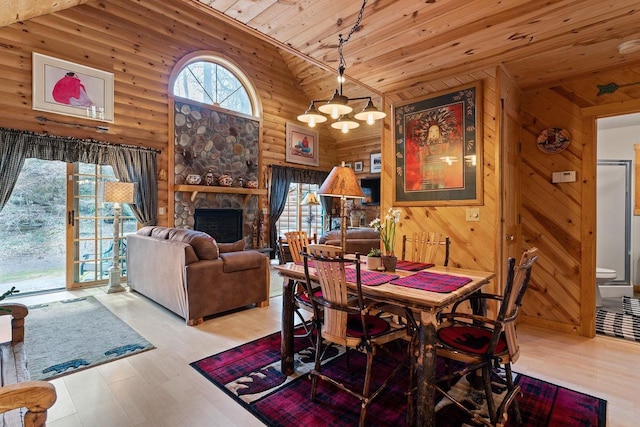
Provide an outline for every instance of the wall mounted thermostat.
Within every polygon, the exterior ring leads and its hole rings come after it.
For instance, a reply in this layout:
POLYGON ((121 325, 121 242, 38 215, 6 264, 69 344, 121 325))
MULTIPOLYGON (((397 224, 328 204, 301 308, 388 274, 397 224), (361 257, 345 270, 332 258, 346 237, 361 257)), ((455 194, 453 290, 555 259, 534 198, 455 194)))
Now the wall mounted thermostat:
POLYGON ((575 182, 576 180, 576 171, 562 171, 560 172, 553 172, 552 175, 552 183, 575 182))

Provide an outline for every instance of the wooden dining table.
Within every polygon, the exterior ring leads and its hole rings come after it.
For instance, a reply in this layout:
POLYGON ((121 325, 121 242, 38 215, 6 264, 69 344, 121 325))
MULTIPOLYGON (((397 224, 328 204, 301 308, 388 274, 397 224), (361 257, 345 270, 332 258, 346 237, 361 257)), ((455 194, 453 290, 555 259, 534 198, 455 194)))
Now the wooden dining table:
MULTIPOLYGON (((435 408, 436 332, 438 319, 437 315, 447 307, 477 291, 495 277, 495 273, 491 272, 447 267, 435 266, 423 271, 434 273, 465 277, 471 279, 468 283, 450 292, 435 292, 385 283, 374 286, 362 286, 363 297, 377 302, 392 305, 402 310, 406 308, 412 310, 418 324, 418 349, 416 358, 417 398, 417 413, 416 426, 435 426, 435 408)), ((286 375, 292 375, 294 370, 294 289, 296 281, 305 280, 304 266, 293 263, 287 263, 274 267, 283 278, 283 296, 281 340, 281 371, 286 375)), ((415 271, 398 270, 391 274, 401 278, 417 274, 415 271)), ((310 278, 315 279, 315 269, 309 268, 310 278)))

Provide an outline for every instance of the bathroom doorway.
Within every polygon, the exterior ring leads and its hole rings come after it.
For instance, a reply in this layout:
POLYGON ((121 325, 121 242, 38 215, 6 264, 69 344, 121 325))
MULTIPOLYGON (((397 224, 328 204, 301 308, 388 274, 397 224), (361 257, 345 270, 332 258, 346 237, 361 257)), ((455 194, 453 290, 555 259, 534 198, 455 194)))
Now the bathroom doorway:
POLYGON ((633 296, 633 284, 640 284, 640 244, 635 242, 640 242, 640 216, 633 215, 634 174, 635 144, 639 143, 638 136, 640 132, 640 113, 636 113, 597 119, 597 197, 596 201, 597 211, 597 231, 596 266, 616 271, 617 279, 609 286, 600 286, 603 298, 619 298, 623 295, 633 296))

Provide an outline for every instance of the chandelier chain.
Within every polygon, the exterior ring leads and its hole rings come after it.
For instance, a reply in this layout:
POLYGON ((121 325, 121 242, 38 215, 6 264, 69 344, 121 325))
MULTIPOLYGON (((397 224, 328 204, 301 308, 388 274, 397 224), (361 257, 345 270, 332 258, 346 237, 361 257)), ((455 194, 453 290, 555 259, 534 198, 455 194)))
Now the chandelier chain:
POLYGON ((346 38, 343 38, 342 34, 339 34, 339 43, 338 47, 339 57, 339 67, 346 68, 346 63, 344 59, 343 52, 343 45, 349 41, 353 33, 359 28, 363 15, 364 10, 368 0, 364 0, 355 23, 348 34, 346 38))

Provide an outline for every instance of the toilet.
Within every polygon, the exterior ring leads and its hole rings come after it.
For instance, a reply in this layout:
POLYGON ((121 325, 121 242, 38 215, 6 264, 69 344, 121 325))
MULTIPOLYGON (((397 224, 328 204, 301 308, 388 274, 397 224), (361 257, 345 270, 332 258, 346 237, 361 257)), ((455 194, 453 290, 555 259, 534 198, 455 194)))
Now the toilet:
POLYGON ((601 294, 600 290, 599 285, 604 284, 617 278, 617 274, 615 270, 596 267, 596 307, 602 306, 601 294))

